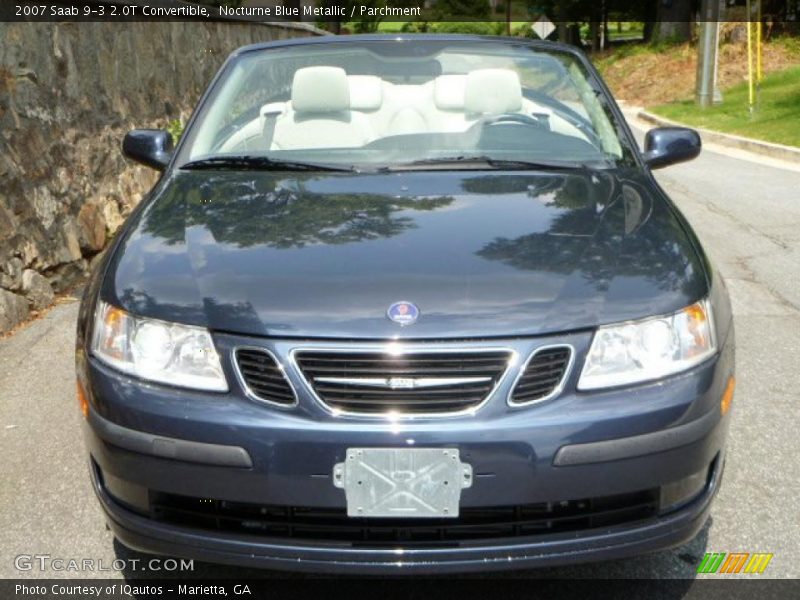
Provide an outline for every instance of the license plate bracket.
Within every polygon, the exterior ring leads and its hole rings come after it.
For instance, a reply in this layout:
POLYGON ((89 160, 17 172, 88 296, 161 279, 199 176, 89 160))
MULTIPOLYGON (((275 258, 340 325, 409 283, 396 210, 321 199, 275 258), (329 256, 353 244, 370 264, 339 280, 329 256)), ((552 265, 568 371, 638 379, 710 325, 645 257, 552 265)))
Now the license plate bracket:
POLYGON ((336 487, 344 489, 347 503, 347 514, 351 517, 403 518, 458 518, 461 490, 471 486, 473 477, 471 465, 461 462, 459 450, 454 448, 347 448, 345 461, 334 466, 333 481, 336 487))

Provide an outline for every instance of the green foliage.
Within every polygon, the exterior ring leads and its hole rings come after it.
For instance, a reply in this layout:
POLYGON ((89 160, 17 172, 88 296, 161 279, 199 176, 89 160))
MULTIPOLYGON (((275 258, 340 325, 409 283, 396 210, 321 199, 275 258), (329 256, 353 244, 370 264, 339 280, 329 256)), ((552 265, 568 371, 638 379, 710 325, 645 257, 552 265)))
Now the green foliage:
POLYGON ((533 39, 539 39, 538 35, 535 34, 532 28, 532 23, 528 22, 520 22, 516 23, 512 23, 511 35, 517 37, 523 37, 533 39))
POLYGON ((403 24, 402 31, 406 33, 447 33, 471 35, 503 35, 505 32, 505 24, 501 22, 479 21, 425 21, 421 22, 410 22, 403 24))
POLYGON ((425 33, 430 31, 430 28, 433 23, 426 21, 411 21, 403 24, 400 30, 404 33, 425 33))
POLYGON ((433 33, 450 33, 461 34, 484 35, 500 35, 504 32, 505 24, 501 22, 477 21, 441 21, 429 23, 427 31, 433 33))
POLYGON ((182 135, 185 126, 183 122, 179 119, 176 119, 169 121, 166 127, 166 131, 172 136, 173 142, 176 146, 179 141, 182 135))
POLYGON ((373 33, 377 32, 381 23, 381 19, 377 18, 365 18, 365 19, 343 22, 341 26, 346 31, 353 34, 358 34, 373 33))
POLYGON ((653 111, 667 118, 693 126, 731 133, 772 142, 800 147, 800 66, 785 70, 767 75, 761 83, 758 102, 755 112, 751 115, 748 108, 748 86, 746 82, 737 85, 723 91, 723 103, 702 110, 691 100, 657 106, 653 111))
POLYGON ((773 38, 772 43, 784 48, 787 51, 797 56, 800 61, 800 38, 786 35, 773 38))

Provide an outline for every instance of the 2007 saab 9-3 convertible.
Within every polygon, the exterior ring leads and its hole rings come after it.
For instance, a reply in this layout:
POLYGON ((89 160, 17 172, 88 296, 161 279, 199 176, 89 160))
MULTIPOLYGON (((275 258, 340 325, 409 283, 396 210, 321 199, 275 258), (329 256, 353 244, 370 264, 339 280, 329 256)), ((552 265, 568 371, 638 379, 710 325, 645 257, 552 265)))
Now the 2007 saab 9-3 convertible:
POLYGON ((77 372, 94 488, 118 540, 140 551, 228 563, 325 572, 391 573, 513 568, 621 557, 685 544, 702 528, 721 478, 734 383, 734 334, 727 291, 688 224, 654 179, 650 170, 697 157, 701 140, 692 130, 669 128, 650 130, 641 153, 611 95, 588 60, 574 48, 550 43, 462 36, 351 36, 283 41, 241 48, 227 60, 196 109, 176 149, 166 131, 135 130, 123 140, 124 154, 164 173, 125 224, 88 285, 78 327, 77 372))

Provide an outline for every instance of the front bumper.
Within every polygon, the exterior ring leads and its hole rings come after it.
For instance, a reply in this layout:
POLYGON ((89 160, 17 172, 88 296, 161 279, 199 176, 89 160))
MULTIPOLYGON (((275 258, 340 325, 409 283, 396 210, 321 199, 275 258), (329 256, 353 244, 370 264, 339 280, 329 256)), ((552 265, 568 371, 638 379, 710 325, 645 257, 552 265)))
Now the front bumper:
POLYGON ((94 487, 114 535, 126 546, 142 552, 195 559, 209 562, 242 566, 322 573, 371 574, 437 573, 531 568, 621 558, 669 548, 688 542, 697 535, 705 523, 721 479, 722 464, 714 469, 712 478, 702 495, 677 512, 643 523, 587 532, 581 535, 569 534, 518 539, 511 543, 487 543, 440 549, 411 549, 403 548, 369 549, 317 544, 287 544, 240 535, 220 535, 184 528, 165 526, 125 509, 113 500, 93 476, 94 487))
MULTIPOLYGON (((680 376, 637 387, 586 394, 575 392, 576 368, 560 397, 543 404, 512 410, 503 402, 514 373, 495 392, 496 397, 474 416, 396 421, 332 416, 315 408, 301 389, 297 410, 282 410, 255 403, 238 390, 224 395, 187 392, 131 380, 90 359, 84 365, 92 405, 85 435, 93 462, 94 486, 115 535, 126 545, 141 551, 224 563, 323 572, 379 573, 456 571, 513 568, 617 558, 675 546, 690 540, 702 528, 721 476, 729 417, 720 415, 720 399, 733 369, 732 335, 715 358, 680 376), (682 505, 661 510, 647 519, 573 531, 429 545, 408 544, 362 545, 341 541, 282 539, 261 535, 206 529, 161 521, 148 512, 153 494, 165 493, 179 496, 274 506, 340 509, 345 506, 344 492, 332 484, 332 465, 342 461, 347 447, 456 447, 475 474, 473 486, 461 493, 462 508, 531 505, 656 490, 700 472, 709 473, 705 487, 682 505)), ((589 340, 571 339, 580 365, 589 340)))

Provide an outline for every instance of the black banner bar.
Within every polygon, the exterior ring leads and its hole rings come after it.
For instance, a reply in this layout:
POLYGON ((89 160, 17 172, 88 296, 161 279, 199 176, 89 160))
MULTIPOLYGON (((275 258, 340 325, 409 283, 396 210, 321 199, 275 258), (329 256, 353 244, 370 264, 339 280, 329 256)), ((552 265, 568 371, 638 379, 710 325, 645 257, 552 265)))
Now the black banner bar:
MULTIPOLYGON (((277 0, 270 6, 250 6, 245 2, 231 2, 208 0, 185 2, 177 0, 1 0, 0 5, 0 22, 130 22, 153 21, 236 20, 271 22, 288 21, 312 24, 323 22, 378 22, 427 23, 452 22, 504 24, 508 19, 504 1, 479 3, 437 2, 426 0, 315 0, 311 2, 284 2, 277 0), (462 6, 470 5, 474 10, 458 12, 462 6)), ((546 19, 555 24, 583 22, 601 18, 599 13, 586 9, 587 4, 566 0, 511 0, 511 20, 515 23, 546 19)), ((710 18, 698 10, 684 17, 662 8, 666 5, 662 0, 628 0, 610 3, 606 15, 608 22, 701 22, 710 18)), ((771 26, 782 24, 798 25, 800 17, 800 0, 762 0, 761 17, 764 23, 771 26)), ((745 0, 721 0, 725 5, 721 10, 721 21, 733 22, 749 20, 745 0)), ((755 12, 750 18, 755 21, 755 12)))
POLYGON ((616 599, 645 598, 649 600, 720 600, 788 598, 800 598, 800 581, 767 579, 748 575, 727 579, 711 576, 700 579, 576 580, 516 578, 514 573, 474 578, 467 575, 437 579, 416 577, 396 578, 283 578, 280 573, 264 571, 264 578, 249 578, 220 580, 160 579, 62 579, 56 580, 12 579, 0 580, 0 597, 4 600, 124 600, 138 599, 183 600, 194 598, 207 600, 312 598, 318 600, 346 598, 391 600, 398 598, 449 600, 465 600, 471 598, 501 598, 505 600, 544 598, 571 599, 616 599))

